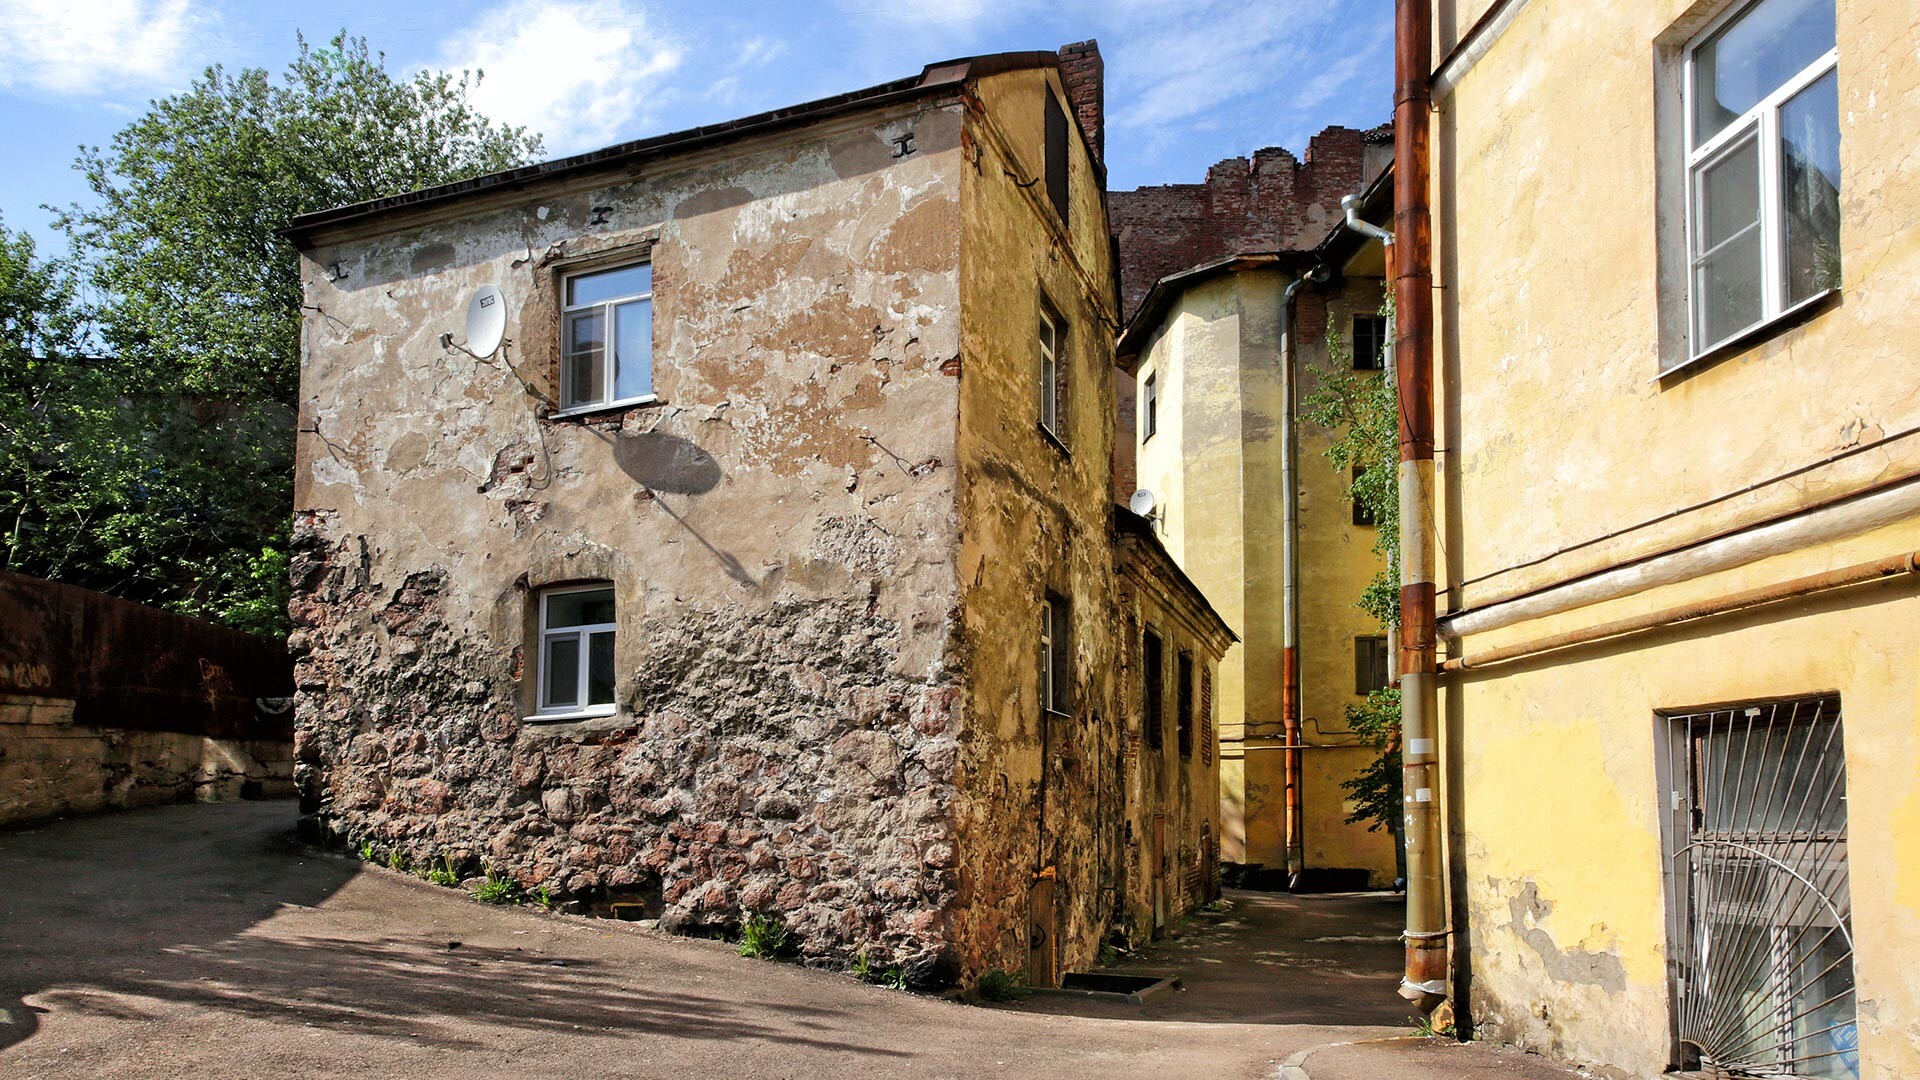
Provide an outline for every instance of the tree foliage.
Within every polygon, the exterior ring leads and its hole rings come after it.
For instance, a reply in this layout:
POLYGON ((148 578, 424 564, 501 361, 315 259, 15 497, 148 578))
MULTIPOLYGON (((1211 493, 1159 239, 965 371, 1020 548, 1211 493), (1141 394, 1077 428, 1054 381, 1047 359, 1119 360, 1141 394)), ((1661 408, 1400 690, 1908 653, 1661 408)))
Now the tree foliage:
MULTIPOLYGON (((1354 370, 1344 343, 1332 332, 1328 333, 1330 365, 1321 375, 1321 386, 1302 403, 1306 418, 1336 433, 1326 454, 1343 473, 1360 470, 1349 491, 1352 498, 1371 513, 1378 530, 1374 550, 1383 556, 1383 564, 1356 602, 1386 628, 1398 628, 1400 541, 1397 477, 1398 447, 1398 408, 1394 388, 1381 371, 1354 370)), ((1346 820, 1349 824, 1367 822, 1369 831, 1386 828, 1398 835, 1402 813, 1399 689, 1390 687, 1372 692, 1364 705, 1346 707, 1346 720, 1361 742, 1379 753, 1359 774, 1341 784, 1351 794, 1356 808, 1346 820)), ((1392 317, 1390 293, 1379 310, 1383 316, 1392 317)))
POLYGON ((84 148, 77 162, 96 200, 58 216, 79 260, 77 271, 32 261, 31 247, 9 237, 0 257, 34 319, 18 337, 10 321, 0 416, 10 423, 0 497, 23 541, 7 548, 7 565, 263 632, 283 632, 302 292, 296 250, 276 233, 296 215, 514 167, 540 152, 538 137, 479 116, 468 100, 478 73, 394 75, 363 40, 341 34, 319 49, 300 39, 297 56, 278 80, 262 69, 210 68, 183 92, 158 101, 113 138, 109 149, 84 148), (100 297, 87 338, 80 332, 71 274, 78 272, 100 297), (111 359, 79 359, 83 339, 111 359))

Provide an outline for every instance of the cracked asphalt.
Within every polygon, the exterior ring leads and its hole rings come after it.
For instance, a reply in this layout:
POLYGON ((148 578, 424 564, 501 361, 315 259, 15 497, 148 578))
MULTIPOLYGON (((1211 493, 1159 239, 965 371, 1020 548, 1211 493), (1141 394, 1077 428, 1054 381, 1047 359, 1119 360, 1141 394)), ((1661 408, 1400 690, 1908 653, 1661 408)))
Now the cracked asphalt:
MULTIPOLYGON (((1229 913, 1193 919, 1185 933, 1124 966, 1177 971, 1189 989, 1167 1002, 1134 1009, 1039 997, 1013 1007, 979 1007, 868 986, 843 975, 743 959, 722 943, 672 938, 626 924, 491 907, 408 876, 300 847, 292 839, 290 802, 158 807, 0 833, 0 984, 0 1077, 463 1077, 492 1074, 654 1078, 981 1077, 1321 1078, 1320 1057, 1341 1076, 1458 1078, 1482 1049, 1405 1038, 1411 1027, 1392 993, 1396 960, 1390 897, 1294 898, 1236 892, 1229 913), (1409 1071, 1369 1064, 1373 1039, 1415 1043, 1409 1071)), ((1484 1075, 1546 1078, 1573 1073, 1512 1071, 1484 1075)))

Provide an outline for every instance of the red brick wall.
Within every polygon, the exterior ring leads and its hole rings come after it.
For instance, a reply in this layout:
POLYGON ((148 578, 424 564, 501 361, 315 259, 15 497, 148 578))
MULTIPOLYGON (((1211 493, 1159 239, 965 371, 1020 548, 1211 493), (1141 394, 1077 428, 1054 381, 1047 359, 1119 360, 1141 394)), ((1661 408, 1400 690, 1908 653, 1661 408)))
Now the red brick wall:
POLYGON ((1060 47, 1058 51, 1060 77, 1069 99, 1068 105, 1084 132, 1097 157, 1104 159, 1104 65, 1096 42, 1092 39, 1060 47))
POLYGON ((1123 309, 1129 318, 1154 282, 1161 277, 1221 257, 1242 252, 1302 249, 1314 247, 1341 216, 1339 201, 1342 195, 1359 192, 1379 171, 1390 155, 1389 132, 1385 127, 1364 132, 1335 125, 1311 138, 1304 162, 1283 148, 1262 148, 1250 158, 1230 158, 1210 167, 1204 183, 1163 185, 1109 193, 1110 222, 1119 246, 1123 309))

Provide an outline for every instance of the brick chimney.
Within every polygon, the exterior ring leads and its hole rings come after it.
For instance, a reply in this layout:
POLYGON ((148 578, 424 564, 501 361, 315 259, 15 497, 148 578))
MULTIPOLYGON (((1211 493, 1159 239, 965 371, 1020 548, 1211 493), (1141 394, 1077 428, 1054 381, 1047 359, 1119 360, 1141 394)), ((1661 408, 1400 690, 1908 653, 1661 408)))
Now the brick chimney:
POLYGON ((1104 65, 1096 40, 1089 40, 1063 46, 1059 49, 1059 74, 1069 100, 1068 104, 1084 133, 1097 158, 1104 159, 1104 65))

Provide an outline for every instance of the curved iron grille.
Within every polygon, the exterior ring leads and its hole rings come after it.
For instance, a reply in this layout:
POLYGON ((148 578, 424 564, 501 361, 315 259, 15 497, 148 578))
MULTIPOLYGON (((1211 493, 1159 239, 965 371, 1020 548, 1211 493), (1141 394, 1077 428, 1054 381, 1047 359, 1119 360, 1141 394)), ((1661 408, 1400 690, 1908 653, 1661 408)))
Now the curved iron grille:
POLYGON ((1675 1035, 1682 1067, 1724 1077, 1858 1077, 1847 855, 1844 750, 1837 697, 1824 697, 1731 707, 1672 716, 1675 765, 1684 762, 1684 776, 1674 776, 1674 811, 1685 820, 1668 878, 1675 943, 1675 1035))

